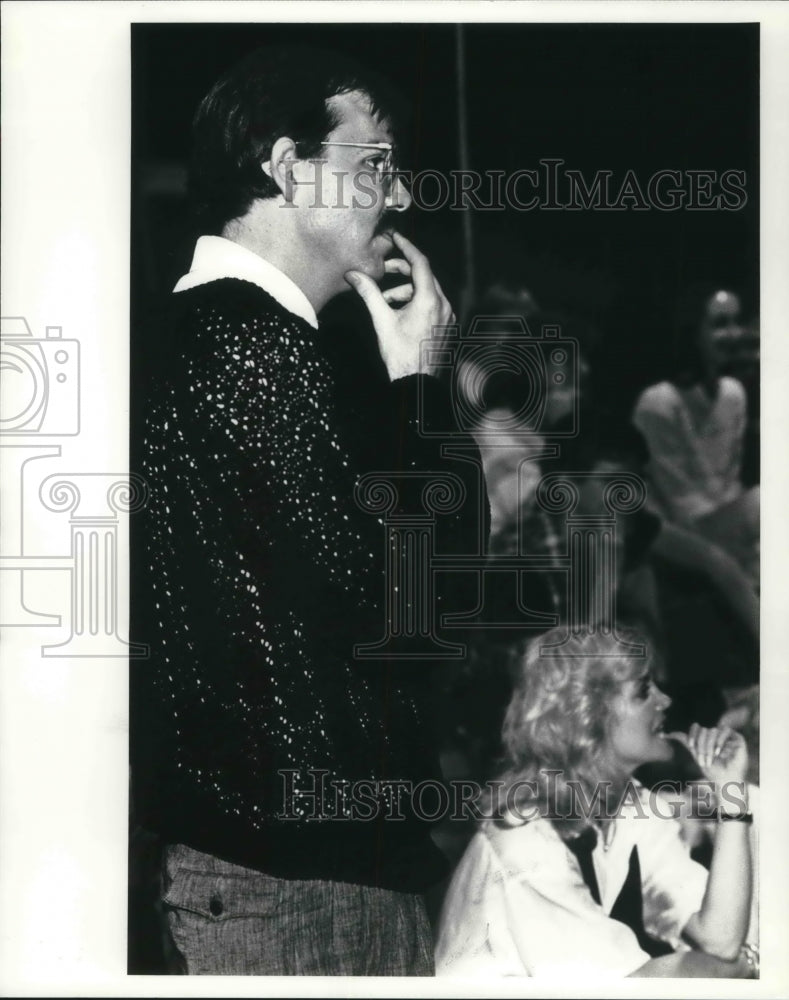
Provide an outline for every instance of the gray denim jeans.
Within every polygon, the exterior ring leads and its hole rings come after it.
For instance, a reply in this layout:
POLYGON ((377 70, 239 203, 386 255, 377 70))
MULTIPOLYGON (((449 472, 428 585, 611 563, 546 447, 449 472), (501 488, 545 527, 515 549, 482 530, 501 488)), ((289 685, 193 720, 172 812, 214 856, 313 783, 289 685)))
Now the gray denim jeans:
POLYGON ((279 879, 216 858, 180 844, 165 848, 162 898, 172 938, 183 960, 183 971, 188 974, 269 975, 424 976, 434 975, 432 935, 422 896, 341 882, 279 879))

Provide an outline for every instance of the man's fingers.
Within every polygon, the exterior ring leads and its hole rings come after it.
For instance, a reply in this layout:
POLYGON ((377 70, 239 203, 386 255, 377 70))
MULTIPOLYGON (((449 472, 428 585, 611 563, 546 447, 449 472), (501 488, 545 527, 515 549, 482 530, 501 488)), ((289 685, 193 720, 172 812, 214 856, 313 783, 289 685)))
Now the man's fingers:
POLYGON ((439 296, 441 298, 447 301, 446 297, 440 284, 437 278, 433 274, 433 280, 435 289, 439 296))
POLYGON ((345 279, 363 300, 374 322, 385 317, 389 312, 389 307, 376 283, 368 276, 358 271, 350 270, 344 275, 345 279))
POLYGON ((433 282, 433 275, 427 257, 413 244, 399 232, 393 232, 392 236, 396 246, 400 249, 411 267, 413 280, 416 291, 420 291, 424 288, 435 290, 433 282))
POLYGON ((397 303, 405 303, 410 301, 414 293, 414 288, 412 284, 406 283, 384 291, 382 295, 384 299, 388 304, 397 303))
MULTIPOLYGON (((430 261, 411 243, 410 245, 415 255, 419 254, 422 258, 427 266, 426 276, 429 272, 430 279, 433 283, 433 287, 439 300, 441 311, 446 314, 451 313, 453 317, 449 322, 454 323, 455 321, 451 306, 438 279, 433 272, 430 266, 430 261)), ((404 261, 408 269, 407 273, 412 274, 415 266, 414 262, 409 263, 404 261)), ((393 233, 392 236, 399 236, 401 240, 405 240, 405 236, 401 236, 400 233, 393 233)), ((414 284, 417 283, 416 273, 414 275, 414 284)), ((401 271, 400 274, 405 274, 405 271, 401 271)), ((403 251, 405 254, 405 247, 403 251)))
POLYGON ((389 258, 384 263, 385 274, 400 274, 406 276, 411 276, 411 266, 407 261, 402 258, 389 258))
POLYGON ((439 325, 455 323, 454 313, 439 283, 434 276, 427 257, 419 251, 417 247, 399 232, 393 232, 392 237, 397 247, 401 250, 409 267, 414 289, 414 295, 424 300, 425 294, 436 299, 438 320, 439 325))

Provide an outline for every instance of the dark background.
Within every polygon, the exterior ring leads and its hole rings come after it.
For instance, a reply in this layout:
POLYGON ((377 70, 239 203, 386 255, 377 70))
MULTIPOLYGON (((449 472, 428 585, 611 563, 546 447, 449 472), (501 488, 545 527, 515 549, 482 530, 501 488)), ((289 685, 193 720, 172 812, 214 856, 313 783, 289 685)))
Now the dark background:
MULTIPOLYGON (((464 24, 470 165, 476 171, 538 169, 539 159, 559 157, 590 181, 598 169, 613 170, 616 190, 627 168, 634 170, 644 189, 651 174, 661 169, 745 170, 748 203, 738 211, 473 211, 478 291, 497 278, 515 278, 531 290, 541 306, 584 320, 596 349, 593 370, 600 388, 628 408, 636 391, 664 372, 667 337, 678 295, 692 283, 709 280, 743 292, 746 314, 758 313, 758 174, 759 82, 757 25, 606 25, 464 24)), ((447 171, 459 168, 456 25, 399 24, 284 25, 158 24, 132 26, 133 106, 132 287, 134 343, 143 348, 146 312, 189 266, 194 238, 186 209, 185 192, 191 118, 200 99, 225 69, 259 44, 298 41, 346 51, 386 73, 400 88, 411 108, 406 169, 447 171)), ((452 303, 459 304, 466 274, 462 235, 463 213, 445 208, 432 212, 413 209, 397 221, 427 254, 452 303)), ((341 302, 332 308, 364 322, 355 302, 341 302)))

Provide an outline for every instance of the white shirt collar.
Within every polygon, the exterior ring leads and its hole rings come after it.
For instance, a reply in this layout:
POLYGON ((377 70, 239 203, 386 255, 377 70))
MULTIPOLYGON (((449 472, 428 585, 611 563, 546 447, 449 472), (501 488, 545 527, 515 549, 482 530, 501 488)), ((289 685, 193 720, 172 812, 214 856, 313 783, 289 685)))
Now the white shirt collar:
POLYGON ((201 236, 197 241, 190 269, 175 285, 174 292, 180 292, 208 282, 224 278, 235 278, 248 281, 257 285, 273 297, 286 309, 305 320, 314 328, 318 329, 318 321, 313 307, 301 289, 279 269, 255 253, 228 239, 216 236, 201 236))

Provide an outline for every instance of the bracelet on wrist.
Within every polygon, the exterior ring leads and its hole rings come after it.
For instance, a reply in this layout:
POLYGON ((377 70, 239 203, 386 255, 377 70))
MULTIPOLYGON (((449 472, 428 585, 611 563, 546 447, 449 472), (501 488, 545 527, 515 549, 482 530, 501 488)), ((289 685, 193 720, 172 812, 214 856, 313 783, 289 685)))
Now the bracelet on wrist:
POLYGON ((753 813, 749 811, 727 812, 718 807, 716 819, 719 823, 730 822, 739 822, 748 825, 753 824, 754 820, 753 813))

